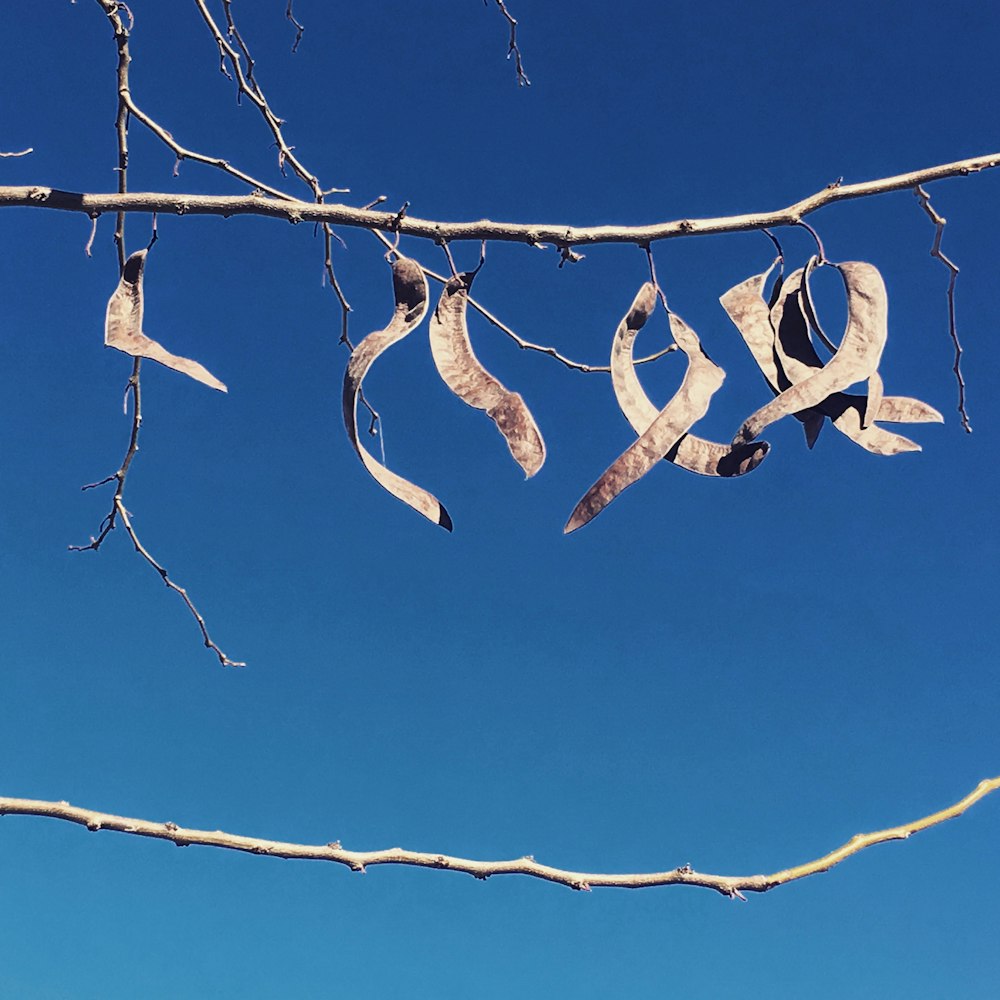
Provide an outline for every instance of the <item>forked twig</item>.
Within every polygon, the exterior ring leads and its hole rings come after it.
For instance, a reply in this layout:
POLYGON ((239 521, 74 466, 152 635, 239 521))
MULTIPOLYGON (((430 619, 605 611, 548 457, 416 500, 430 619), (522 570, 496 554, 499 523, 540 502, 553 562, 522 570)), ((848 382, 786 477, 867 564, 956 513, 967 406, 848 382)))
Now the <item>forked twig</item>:
POLYGON ((914 190, 922 208, 936 228, 934 239, 930 255, 938 259, 949 270, 949 282, 947 293, 950 338, 954 347, 954 358, 953 369, 958 387, 958 410, 966 433, 973 433, 966 409, 965 381, 961 371, 961 359, 963 352, 957 332, 955 301, 955 289, 959 268, 941 251, 940 247, 947 220, 938 213, 931 204, 929 194, 918 184, 914 190))
POLYGON ((697 872, 688 865, 665 871, 637 874, 613 874, 574 872, 541 864, 530 855, 506 861, 484 861, 395 848, 371 851, 348 851, 337 841, 320 846, 268 840, 223 832, 183 828, 172 822, 162 823, 104 813, 59 802, 0 797, 0 815, 30 815, 62 820, 87 827, 91 831, 107 830, 169 841, 179 846, 199 845, 287 859, 328 861, 361 872, 374 865, 401 865, 462 872, 483 880, 496 875, 525 875, 584 891, 602 886, 632 889, 670 885, 689 885, 712 889, 727 897, 745 899, 745 892, 761 893, 802 878, 828 870, 868 847, 904 838, 958 816, 987 795, 1000 788, 1000 777, 983 780, 971 793, 952 806, 917 820, 868 834, 858 834, 838 848, 817 859, 769 875, 725 876, 697 872))

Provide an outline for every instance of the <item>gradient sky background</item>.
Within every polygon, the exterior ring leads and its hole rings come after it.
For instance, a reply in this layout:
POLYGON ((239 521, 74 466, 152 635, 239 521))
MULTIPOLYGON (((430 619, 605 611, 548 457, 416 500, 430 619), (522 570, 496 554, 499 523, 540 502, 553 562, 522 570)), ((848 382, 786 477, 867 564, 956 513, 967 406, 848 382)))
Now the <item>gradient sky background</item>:
MULTIPOLYGON (((65 551, 97 530, 111 493, 78 489, 116 469, 129 434, 120 399, 131 362, 101 345, 105 304, 118 279, 110 217, 101 220, 90 260, 85 217, 26 209, 0 212, 0 466, 6 487, 0 522, 0 792, 203 828, 361 849, 397 846, 490 859, 530 854, 559 867, 626 872, 683 866, 730 874, 769 872, 817 857, 857 833, 900 823, 949 805, 997 770, 999 348, 996 342, 1000 171, 931 185, 935 206, 949 219, 944 248, 962 268, 957 298, 974 435, 964 435, 956 411, 943 267, 928 256, 934 230, 909 191, 831 207, 812 217, 833 259, 875 262, 890 289, 890 339, 881 368, 888 392, 926 399, 947 422, 909 428, 923 453, 876 459, 827 427, 812 453, 790 419, 768 430, 773 452, 752 476, 720 483, 659 467, 575 536, 560 531, 577 498, 633 439, 604 376, 568 371, 473 321, 475 350, 533 408, 550 448, 546 468, 526 484, 492 425, 440 385, 421 329, 377 362, 366 385, 384 417, 388 464, 438 494, 457 525, 450 537, 383 493, 352 454, 338 416, 345 352, 313 229, 256 219, 162 219, 147 269, 146 330, 172 350, 199 359, 231 387, 227 397, 150 363, 144 370, 145 426, 125 499, 144 541, 194 597, 221 646, 248 669, 220 670, 183 607, 117 531, 98 554, 65 551)), ((529 89, 517 89, 498 10, 475 1, 295 4, 308 31, 296 56, 282 1, 234 3, 265 88, 302 160, 358 205, 383 194, 422 218, 631 223, 779 208, 834 181, 867 179, 997 150, 997 8, 985 3, 811 4, 516 2, 529 89)), ((524 878, 489 879, 391 867, 368 871, 187 848, 20 816, 0 821, 0 997, 663 997, 871 998, 996 996, 1000 801, 987 799, 962 818, 745 903, 686 887, 582 893, 524 878)), ((0 149, 35 148, 30 157, 0 160, 0 183, 114 190, 115 45, 96 3, 7 4, 0 67, 0 149)), ((134 1, 132 93, 180 141, 283 186, 269 137, 251 106, 239 107, 193 4, 134 1)), ((557 269, 555 252, 494 245, 475 293, 526 338, 605 364, 613 331, 647 271, 636 247, 593 248, 579 265, 557 269)), ((772 261, 767 239, 756 233, 665 242, 655 252, 666 294, 729 375, 698 433, 724 440, 769 394, 717 297, 772 261)), ((357 338, 387 322, 389 274, 370 235, 350 230, 335 255, 357 338)), ((174 157, 134 125, 129 185, 136 191, 242 192, 237 183, 174 157)), ((665 403, 684 367, 675 353, 642 373, 651 396, 665 403)), ((793 265, 812 250, 806 232, 781 233, 793 265)), ((129 217, 129 250, 146 245, 149 218, 129 217)), ((662 313, 641 336, 650 351, 668 342, 662 313)), ((404 240, 404 250, 441 270, 438 248, 404 240)), ((827 327, 842 328, 844 304, 829 294, 827 327)), ((479 246, 455 247, 460 267, 475 264, 479 246)))

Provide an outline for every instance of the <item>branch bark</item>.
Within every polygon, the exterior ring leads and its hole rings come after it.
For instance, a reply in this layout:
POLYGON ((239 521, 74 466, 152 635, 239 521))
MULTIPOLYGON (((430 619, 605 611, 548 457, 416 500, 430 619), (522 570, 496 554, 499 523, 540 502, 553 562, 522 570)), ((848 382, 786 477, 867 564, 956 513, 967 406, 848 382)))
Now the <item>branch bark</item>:
POLYGON ((797 224, 806 216, 829 204, 907 189, 949 177, 964 176, 1000 166, 1000 153, 993 153, 874 180, 845 185, 837 182, 787 207, 773 211, 712 218, 683 219, 638 226, 605 225, 585 227, 562 224, 499 222, 490 220, 447 222, 422 219, 398 212, 388 212, 331 203, 316 204, 294 199, 280 199, 259 194, 223 196, 150 192, 122 194, 78 193, 40 186, 0 186, 0 207, 34 207, 80 212, 92 217, 108 212, 130 212, 218 216, 251 215, 282 219, 291 223, 313 222, 345 227, 371 229, 432 240, 443 243, 460 240, 520 242, 532 245, 550 244, 560 247, 621 243, 645 246, 652 242, 685 236, 730 233, 797 224))
POLYGON ((842 846, 815 860, 768 875, 724 876, 697 872, 687 865, 668 871, 638 874, 608 874, 575 872, 540 864, 531 855, 506 861, 483 861, 395 848, 371 851, 350 851, 335 842, 324 845, 309 845, 260 839, 231 833, 183 828, 172 822, 163 823, 114 815, 73 806, 68 803, 4 797, 0 797, 0 814, 41 816, 82 825, 93 831, 108 830, 169 841, 179 846, 200 845, 288 859, 329 861, 362 872, 373 865, 404 865, 462 872, 483 880, 495 875, 518 874, 545 880, 582 891, 598 887, 637 888, 668 885, 690 885, 712 889, 726 896, 744 898, 745 891, 759 893, 829 869, 864 849, 888 841, 905 839, 920 831, 961 815, 975 803, 1000 787, 1000 776, 981 781, 974 790, 955 804, 923 818, 872 833, 855 835, 842 846))

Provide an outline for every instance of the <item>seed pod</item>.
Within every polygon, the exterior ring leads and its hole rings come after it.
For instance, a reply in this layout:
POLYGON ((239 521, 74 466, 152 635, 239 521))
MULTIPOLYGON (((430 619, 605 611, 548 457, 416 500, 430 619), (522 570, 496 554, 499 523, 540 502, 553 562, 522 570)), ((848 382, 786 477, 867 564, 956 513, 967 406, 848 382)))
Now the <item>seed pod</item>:
POLYGON ((223 392, 227 391, 227 387, 198 362, 171 354, 158 343, 143 333, 143 275, 148 248, 132 254, 127 260, 120 280, 108 303, 106 314, 104 341, 106 345, 134 357, 150 359, 190 377, 208 386, 223 392))
POLYGON ((469 406, 486 411, 505 439, 512 455, 529 478, 539 471, 545 459, 545 446, 538 428, 522 397, 510 391, 484 368, 474 353, 468 333, 466 318, 469 291, 476 272, 467 272, 453 277, 447 282, 430 323, 429 337, 433 360, 445 384, 469 406))
MULTIPOLYGON (((655 286, 648 282, 642 286, 629 311, 618 326, 613 339, 610 365, 613 388, 621 410, 637 434, 642 435, 655 420, 659 411, 643 390, 635 370, 633 354, 635 338, 653 312, 656 300, 655 286)), ((666 454, 664 459, 691 472, 708 476, 737 476, 753 470, 765 457, 769 449, 767 442, 756 442, 735 450, 726 445, 709 441, 687 432, 666 454)))
POLYGON ((725 372, 705 354, 695 333, 677 315, 669 315, 671 330, 675 341, 688 358, 688 366, 678 391, 642 434, 604 473, 577 504, 564 529, 567 534, 589 522, 625 489, 639 479, 670 452, 695 423, 705 415, 712 397, 724 382, 725 372))
POLYGON ((746 443, 756 438, 763 429, 782 417, 816 405, 833 393, 845 389, 853 383, 870 377, 877 369, 887 336, 887 296, 881 276, 875 266, 862 262, 846 262, 837 266, 844 280, 848 301, 848 324, 839 348, 825 366, 801 382, 788 388, 746 420, 734 439, 734 444, 746 443))
POLYGON ((344 422, 351 442, 367 470, 384 489, 435 523, 451 532, 452 522, 447 511, 433 495, 389 470, 365 449, 359 438, 357 419, 357 404, 365 375, 378 356, 417 327, 428 310, 428 287, 422 268, 412 259, 401 257, 392 266, 393 287, 395 303, 393 316, 387 327, 366 336, 353 350, 345 373, 342 398, 344 422))
MULTIPOLYGON (((920 420, 933 420, 937 412, 919 401, 882 395, 882 379, 875 372, 869 379, 869 393, 867 397, 834 392, 819 404, 817 409, 832 420, 836 428, 862 447, 875 454, 891 455, 920 450, 919 445, 902 436, 877 427, 873 420, 864 425, 870 410, 883 420, 883 411, 902 417, 911 412, 920 420)), ((775 352, 780 364, 793 384, 799 384, 824 367, 811 342, 804 310, 804 273, 801 269, 790 274, 783 287, 781 295, 771 311, 771 319, 775 335, 775 352)))
MULTIPOLYGON (((780 294, 775 295, 770 305, 763 299, 763 289, 768 277, 778 260, 766 272, 751 277, 728 291, 720 298, 720 302, 746 343, 773 393, 777 395, 792 384, 780 364, 775 351, 775 333, 771 323, 771 306, 775 306, 780 299, 780 294)), ((824 414, 813 408, 807 408, 793 414, 803 425, 807 446, 811 449, 815 443, 824 423, 824 414)))
MULTIPOLYGON (((799 305, 809 326, 831 352, 835 353, 837 349, 826 335, 819 323, 810 293, 809 280, 812 273, 820 264, 818 257, 814 255, 809 260, 801 276, 799 292, 799 305)), ((883 381, 877 371, 868 378, 867 401, 861 426, 866 427, 874 422, 878 413, 884 391, 883 381)))

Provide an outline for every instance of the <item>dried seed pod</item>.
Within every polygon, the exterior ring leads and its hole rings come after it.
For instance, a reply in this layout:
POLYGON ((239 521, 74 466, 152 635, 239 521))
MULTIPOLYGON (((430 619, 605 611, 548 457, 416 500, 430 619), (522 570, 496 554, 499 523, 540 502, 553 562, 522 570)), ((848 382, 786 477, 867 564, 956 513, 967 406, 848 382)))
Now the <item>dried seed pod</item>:
MULTIPOLYGON (((781 366, 775 351, 775 333, 771 323, 771 310, 780 300, 780 292, 784 285, 776 288, 770 304, 763 299, 763 289, 768 277, 778 263, 777 259, 766 272, 753 276, 729 290, 720 298, 720 302, 741 335, 775 396, 793 384, 781 366)), ((813 408, 807 408, 793 414, 803 425, 807 446, 812 449, 824 424, 824 414, 813 408)))
POLYGON ((389 347, 414 330, 424 318, 428 308, 428 287, 422 268, 412 259, 401 257, 392 266, 393 287, 395 303, 393 317, 385 329, 368 334, 353 350, 345 373, 342 398, 344 422, 351 442, 367 470, 384 489, 432 521, 448 530, 452 530, 452 521, 447 511, 433 495, 389 470, 366 450, 360 440, 357 421, 357 404, 364 378, 374 360, 389 347))
POLYGON ((835 392, 842 391, 855 382, 868 378, 876 372, 887 337, 887 295, 880 273, 873 265, 863 262, 847 262, 836 265, 844 280, 848 301, 848 322, 842 341, 837 351, 824 367, 802 381, 784 390, 774 399, 749 417, 734 438, 734 444, 746 443, 756 438, 763 429, 782 417, 816 405, 835 392))
POLYGON ((639 479, 670 452, 695 423, 705 415, 712 397, 725 380, 725 372, 712 361, 703 350, 696 334, 677 315, 669 315, 671 330, 675 341, 688 358, 688 366, 678 391, 642 434, 604 473, 577 504, 564 529, 567 534, 589 522, 625 489, 639 479))
MULTIPOLYGON (((809 279, 814 270, 821 265, 818 257, 814 255, 810 258, 801 274, 799 292, 799 306, 810 328, 814 331, 827 348, 834 354, 837 350, 825 333, 819 321, 813 304, 809 286, 809 279)), ((881 377, 877 371, 868 378, 867 400, 861 427, 867 427, 875 421, 883 397, 884 389, 881 377)), ((805 337, 808 342, 808 329, 805 337)), ((823 366, 821 361, 819 367, 823 366)))
MULTIPOLYGON (((920 446, 909 439, 876 426, 873 419, 865 424, 868 412, 874 412, 878 419, 891 419, 883 416, 883 411, 901 416, 911 412, 920 420, 933 420, 937 412, 919 401, 883 396, 881 379, 876 372, 868 379, 869 391, 868 397, 835 392, 818 404, 817 409, 832 420, 836 428, 862 447, 875 454, 892 455, 920 450, 920 446)), ((784 283, 781 295, 770 312, 775 336, 775 352, 780 364, 793 384, 798 384, 816 374, 824 366, 810 341, 804 305, 804 289, 806 269, 793 272, 784 283)))
MULTIPOLYGON (((641 387, 635 368, 633 355, 635 338, 655 309, 656 297, 655 286, 647 281, 640 289, 628 312, 619 325, 613 338, 610 367, 613 387, 620 409, 638 435, 644 434, 660 412, 641 387)), ((755 442, 737 449, 687 433, 665 454, 664 459, 680 467, 701 475, 730 477, 744 474, 756 468, 770 450, 767 442, 755 442)))
POLYGON ((545 459, 545 446, 539 430, 528 408, 519 394, 510 391, 484 368, 474 353, 468 333, 466 318, 469 291, 476 272, 467 272, 453 277, 446 284, 430 324, 429 336, 432 355, 438 371, 446 385, 469 406, 486 411, 505 439, 513 457, 529 478, 539 471, 545 459))
POLYGON ((105 325, 105 345, 116 349, 131 356, 150 359, 190 377, 208 386, 223 392, 227 391, 227 387, 198 362, 171 354, 158 343, 144 334, 142 330, 143 316, 143 275, 148 248, 132 254, 127 260, 118 285, 108 302, 105 325))

